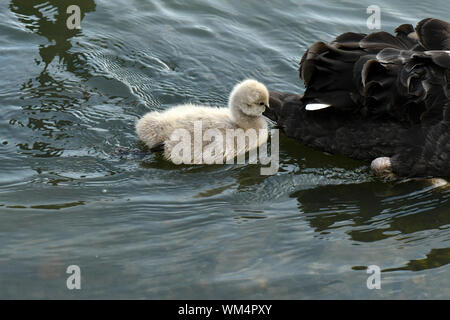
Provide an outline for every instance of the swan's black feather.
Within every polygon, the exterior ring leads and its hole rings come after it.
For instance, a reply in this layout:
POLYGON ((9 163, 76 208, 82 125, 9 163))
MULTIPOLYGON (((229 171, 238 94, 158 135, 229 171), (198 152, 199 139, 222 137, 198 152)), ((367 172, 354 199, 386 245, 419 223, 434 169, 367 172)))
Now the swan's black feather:
POLYGON ((346 33, 339 36, 329 44, 318 42, 312 45, 303 56, 300 67, 300 76, 304 81, 307 89, 303 100, 307 103, 324 103, 347 112, 358 112, 367 116, 393 117, 399 121, 413 123, 434 120, 423 114, 429 114, 427 99, 435 99, 430 93, 442 92, 448 99, 450 66, 450 54, 445 51, 450 33, 450 28, 448 23, 435 19, 427 19, 418 24, 417 35, 411 25, 402 25, 397 28, 395 36, 385 32, 377 32, 369 34, 346 33))
POLYGON ((450 24, 447 22, 438 19, 428 18, 419 22, 416 27, 416 32, 418 36, 420 44, 427 50, 450 50, 450 40, 449 36, 450 32, 450 24))

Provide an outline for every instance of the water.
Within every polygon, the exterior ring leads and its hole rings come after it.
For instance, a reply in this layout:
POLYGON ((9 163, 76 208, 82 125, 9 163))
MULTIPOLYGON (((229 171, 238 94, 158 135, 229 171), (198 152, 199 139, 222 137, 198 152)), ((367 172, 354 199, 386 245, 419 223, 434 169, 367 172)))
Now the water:
POLYGON ((249 76, 264 82, 272 90, 299 92, 305 90, 297 76, 298 61, 307 46, 318 40, 327 41, 345 31, 368 32, 366 7, 374 3, 381 7, 382 29, 391 32, 398 24, 415 22, 429 16, 449 20, 450 2, 425 0, 414 4, 409 1, 249 1, 35 0, 0 1, 0 161, 0 298, 269 298, 280 299, 321 298, 450 298, 450 235, 449 188, 432 188, 424 182, 382 183, 372 176, 367 163, 313 151, 280 134, 280 171, 274 176, 260 176, 260 165, 198 166, 176 166, 165 162, 159 154, 117 156, 116 149, 138 147, 133 123, 149 110, 162 110, 183 101, 223 105, 233 84, 249 76), (65 8, 78 2, 82 15, 81 30, 67 30, 65 8), (82 275, 82 290, 66 289, 66 267, 78 264, 82 275), (368 290, 366 268, 372 264, 381 267, 381 290, 368 290))

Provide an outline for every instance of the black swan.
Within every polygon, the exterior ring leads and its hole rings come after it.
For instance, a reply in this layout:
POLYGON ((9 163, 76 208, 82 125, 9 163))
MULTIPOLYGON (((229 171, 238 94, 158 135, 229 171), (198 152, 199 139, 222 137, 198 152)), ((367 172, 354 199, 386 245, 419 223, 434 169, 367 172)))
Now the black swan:
POLYGON ((382 178, 417 177, 450 177, 450 23, 441 20, 428 18, 420 21, 414 30, 412 25, 404 24, 397 27, 395 36, 385 32, 377 32, 369 34, 353 33, 344 33, 328 44, 317 42, 308 49, 301 59, 299 73, 306 86, 304 95, 286 93, 270 92, 270 107, 264 114, 273 121, 289 136, 308 146, 326 152, 372 162, 371 168, 382 178))

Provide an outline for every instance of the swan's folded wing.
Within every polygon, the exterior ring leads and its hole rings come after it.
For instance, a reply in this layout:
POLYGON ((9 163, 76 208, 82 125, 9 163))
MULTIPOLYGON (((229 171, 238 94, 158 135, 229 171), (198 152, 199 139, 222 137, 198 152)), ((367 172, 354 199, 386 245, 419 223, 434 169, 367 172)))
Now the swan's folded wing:
POLYGON ((442 120, 445 107, 449 99, 449 93, 450 57, 447 53, 440 51, 431 52, 427 51, 422 52, 387 48, 380 51, 375 58, 365 61, 361 59, 355 66, 355 84, 358 88, 358 96, 362 111, 369 115, 381 115, 393 117, 401 121, 416 123, 442 120))
POLYGON ((395 118, 400 121, 414 122, 442 120, 444 107, 449 98, 450 64, 450 54, 442 50, 427 50, 420 43, 425 43, 435 49, 439 42, 442 49, 450 38, 450 34, 446 29, 448 24, 440 20, 432 19, 426 23, 420 22, 416 32, 411 25, 401 25, 396 30, 396 36, 383 32, 376 32, 368 35, 352 33, 342 34, 329 44, 319 42, 310 47, 303 57, 300 66, 300 76, 305 83, 307 89, 304 96, 304 104, 329 104, 335 109, 345 112, 358 112, 366 116, 395 118), (443 27, 436 36, 438 26, 443 27))
POLYGON ((322 42, 317 42, 310 47, 303 56, 300 65, 299 73, 301 78, 304 82, 307 89, 304 98, 306 103, 320 103, 333 105, 333 107, 345 110, 351 110, 355 108, 355 102, 352 95, 356 94, 356 89, 353 83, 353 66, 364 53, 359 47, 354 49, 355 43, 359 43, 359 41, 363 35, 347 33, 341 36, 342 44, 337 38, 333 44, 326 44, 322 42))

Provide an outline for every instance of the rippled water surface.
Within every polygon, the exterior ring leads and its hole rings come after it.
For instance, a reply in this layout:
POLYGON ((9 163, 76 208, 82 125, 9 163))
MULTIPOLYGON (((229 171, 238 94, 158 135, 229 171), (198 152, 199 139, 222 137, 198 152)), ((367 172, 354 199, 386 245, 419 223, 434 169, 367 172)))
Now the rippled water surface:
POLYGON ((449 1, 313 1, 265 1, 83 0, 6 0, 0 2, 0 298, 262 298, 285 299, 314 298, 450 298, 450 188, 433 188, 425 182, 382 183, 371 174, 367 163, 313 151, 280 134, 280 170, 274 176, 260 176, 260 165, 178 166, 165 162, 159 154, 118 154, 117 149, 139 147, 134 130, 135 121, 149 110, 162 110, 186 101, 219 105, 226 103, 228 93, 235 83, 249 76, 261 80, 272 90, 299 92, 304 90, 297 74, 298 61, 307 46, 318 40, 328 41, 343 31, 368 32, 366 7, 374 3, 381 7, 382 29, 391 32, 401 23, 414 23, 428 16, 449 20, 449 1), (82 12, 81 30, 67 30, 67 6, 78 3, 82 12), (82 290, 67 290, 68 265, 81 266, 82 290), (366 285, 369 265, 378 265, 381 269, 381 290, 369 290, 366 285))

